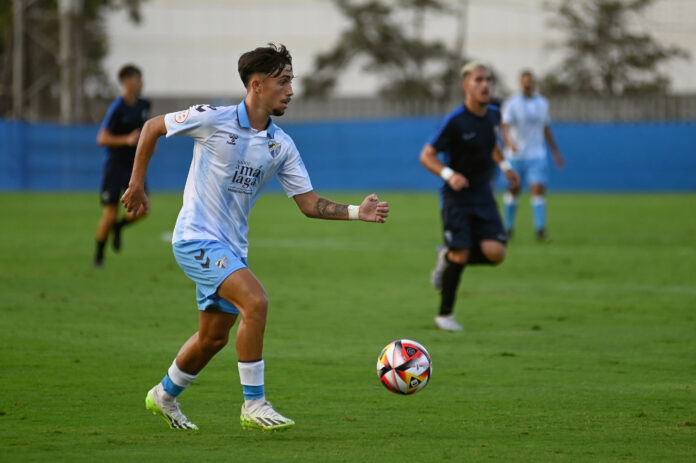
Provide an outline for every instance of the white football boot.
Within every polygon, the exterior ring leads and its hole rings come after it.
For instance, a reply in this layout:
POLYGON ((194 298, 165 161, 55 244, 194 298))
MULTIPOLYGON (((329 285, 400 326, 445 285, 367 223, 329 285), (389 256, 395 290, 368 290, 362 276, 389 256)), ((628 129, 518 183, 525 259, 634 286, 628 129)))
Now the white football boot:
POLYGON ((246 404, 241 407, 240 422, 243 429, 260 429, 265 432, 281 431, 289 429, 295 425, 293 420, 282 415, 274 410, 270 402, 260 399, 258 402, 254 403, 247 408, 246 404))
POLYGON ((190 421, 181 411, 179 404, 174 397, 168 394, 163 388, 162 384, 159 383, 149 391, 146 397, 146 409, 150 410, 153 414, 161 416, 167 422, 171 429, 199 430, 198 426, 190 421))
POLYGON ((439 315, 435 317, 435 323, 438 328, 442 330, 451 331, 462 331, 463 327, 456 321, 453 313, 448 315, 439 315))

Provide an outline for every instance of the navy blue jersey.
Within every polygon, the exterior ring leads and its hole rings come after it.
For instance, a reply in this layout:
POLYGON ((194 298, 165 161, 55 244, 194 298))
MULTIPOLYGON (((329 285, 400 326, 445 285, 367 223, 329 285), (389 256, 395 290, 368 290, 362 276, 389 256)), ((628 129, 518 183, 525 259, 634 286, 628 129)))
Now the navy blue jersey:
POLYGON ((443 196, 466 202, 488 202, 494 200, 491 182, 495 173, 496 164, 492 157, 493 150, 497 140, 497 128, 501 120, 501 114, 497 107, 489 105, 486 114, 481 117, 470 112, 465 105, 461 105, 446 117, 438 131, 432 136, 428 143, 438 151, 445 155, 444 164, 465 176, 469 182, 469 186, 457 192, 451 189, 446 182, 443 188, 443 196))
MULTIPOLYGON (((139 98, 133 106, 127 104, 123 98, 119 96, 110 106, 100 128, 107 130, 114 135, 126 135, 137 129, 141 129, 148 118, 150 107, 149 101, 139 98)), ((136 146, 120 146, 118 147, 107 147, 108 160, 126 166, 132 166, 136 150, 136 146)))

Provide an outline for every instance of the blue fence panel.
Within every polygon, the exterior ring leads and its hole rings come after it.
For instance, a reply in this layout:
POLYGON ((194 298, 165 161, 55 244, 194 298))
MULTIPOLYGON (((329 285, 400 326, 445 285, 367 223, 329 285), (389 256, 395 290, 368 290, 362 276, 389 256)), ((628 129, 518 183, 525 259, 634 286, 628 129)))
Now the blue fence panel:
POLYGON ((420 152, 425 142, 440 124, 440 118, 412 118, 305 124, 295 124, 283 127, 293 138, 311 175, 313 184, 317 190, 349 190, 353 189, 365 190, 374 189, 410 190, 433 189, 440 185, 439 179, 427 173, 418 160, 420 152))
MULTIPOLYGON (((691 140, 696 134, 696 122, 669 123, 557 123, 552 127, 567 163, 564 170, 550 169, 550 188, 557 190, 592 191, 696 191, 696 151, 691 140)), ((440 124, 440 117, 389 119, 280 124, 293 138, 301 153, 317 190, 435 190, 441 183, 438 178, 427 173, 417 159, 424 143, 440 124)), ((68 126, 0 121, 0 190, 97 190, 101 182, 101 171, 105 155, 104 149, 96 146, 97 125, 68 126)), ((179 190, 183 188, 190 163, 193 142, 188 138, 161 139, 149 171, 149 185, 154 190, 179 190)), ((275 181, 270 188, 280 189, 275 181)))
POLYGON ((675 123, 571 124, 567 123, 554 125, 554 131, 561 149, 566 157, 567 165, 563 170, 551 169, 550 188, 561 190, 658 191, 684 191, 696 189, 696 150, 690 140, 696 136, 696 123, 675 123))

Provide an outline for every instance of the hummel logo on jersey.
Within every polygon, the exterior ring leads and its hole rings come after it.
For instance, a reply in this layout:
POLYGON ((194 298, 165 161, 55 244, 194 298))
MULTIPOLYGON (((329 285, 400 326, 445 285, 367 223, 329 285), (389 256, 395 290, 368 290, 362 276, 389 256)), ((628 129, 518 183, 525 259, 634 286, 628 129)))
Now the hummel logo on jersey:
MULTIPOLYGON (((210 263, 210 259, 208 256, 205 262, 205 263, 200 262, 201 267, 205 269, 209 268, 210 263)), ((200 255, 194 257, 195 260, 202 261, 205 255, 205 252, 202 248, 200 251, 200 255)))
POLYGON ((202 104, 195 106, 196 111, 200 112, 204 112, 208 109, 213 110, 217 110, 217 107, 207 104, 202 104))
POLYGON ((462 139, 465 140, 469 140, 473 139, 476 135, 475 131, 470 133, 466 133, 462 134, 462 139))
POLYGON ((226 143, 228 144, 235 145, 239 137, 238 135, 234 134, 229 134, 229 138, 226 143))

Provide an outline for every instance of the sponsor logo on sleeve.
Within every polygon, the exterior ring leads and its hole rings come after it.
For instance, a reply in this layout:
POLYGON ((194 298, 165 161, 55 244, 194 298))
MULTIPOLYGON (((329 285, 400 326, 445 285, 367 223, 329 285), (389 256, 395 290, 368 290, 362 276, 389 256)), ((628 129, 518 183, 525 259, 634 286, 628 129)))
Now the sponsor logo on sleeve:
POLYGON ((176 123, 183 124, 188 118, 190 111, 191 110, 187 109, 182 111, 178 112, 174 115, 174 120, 176 123))

